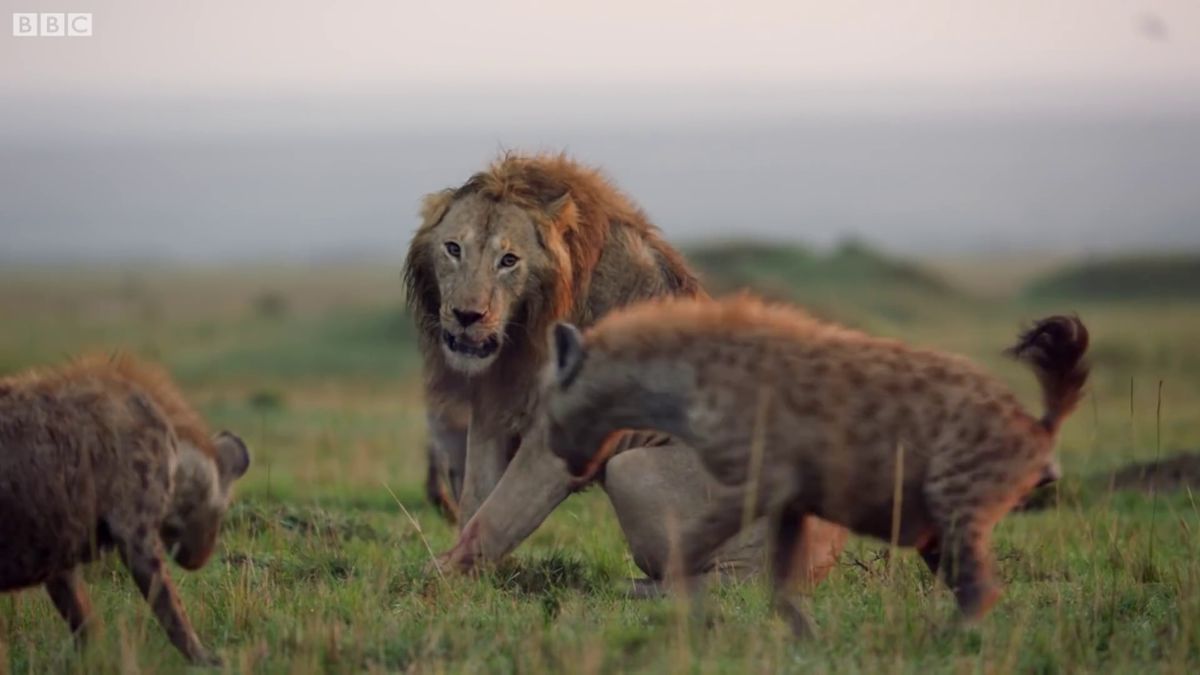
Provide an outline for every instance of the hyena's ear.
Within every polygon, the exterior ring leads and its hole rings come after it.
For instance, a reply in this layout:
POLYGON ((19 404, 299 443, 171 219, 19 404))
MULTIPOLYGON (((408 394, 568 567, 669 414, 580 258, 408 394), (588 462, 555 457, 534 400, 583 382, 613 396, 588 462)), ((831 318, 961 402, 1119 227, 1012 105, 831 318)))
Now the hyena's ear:
POLYGON ((581 333, 575 326, 569 323, 561 322, 555 325, 553 331, 553 347, 555 363, 556 380, 560 388, 567 388, 578 374, 583 364, 586 354, 581 333))
POLYGON ((223 481, 231 481, 239 478, 245 474, 250 464, 250 458, 247 447, 238 436, 228 431, 222 431, 214 437, 214 444, 217 450, 219 470, 223 481))

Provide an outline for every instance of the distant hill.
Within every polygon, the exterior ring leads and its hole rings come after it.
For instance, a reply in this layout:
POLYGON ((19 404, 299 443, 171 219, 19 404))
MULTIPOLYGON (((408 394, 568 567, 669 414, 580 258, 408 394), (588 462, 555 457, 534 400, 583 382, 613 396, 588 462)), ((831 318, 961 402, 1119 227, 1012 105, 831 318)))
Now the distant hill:
POLYGON ((746 288, 768 298, 800 303, 816 314, 846 323, 865 327, 881 320, 905 322, 924 316, 963 296, 939 276, 914 263, 890 257, 855 240, 846 241, 829 252, 818 252, 803 246, 743 240, 698 245, 684 252, 698 270, 707 289, 714 294, 723 294, 746 288))
POLYGON ((1025 292, 1026 296, 1037 298, 1120 299, 1149 299, 1200 298, 1200 254, 1181 254, 1177 255, 1145 255, 1116 257, 1084 261, 1058 270, 1030 283, 1025 292))
POLYGON ((913 263, 890 257, 858 241, 852 240, 843 243, 829 253, 819 253, 799 245, 744 241, 733 241, 697 246, 686 251, 689 260, 700 270, 708 287, 715 292, 725 292, 748 287, 764 293, 789 295, 806 288, 900 288, 937 295, 953 294, 951 287, 938 276, 913 263))

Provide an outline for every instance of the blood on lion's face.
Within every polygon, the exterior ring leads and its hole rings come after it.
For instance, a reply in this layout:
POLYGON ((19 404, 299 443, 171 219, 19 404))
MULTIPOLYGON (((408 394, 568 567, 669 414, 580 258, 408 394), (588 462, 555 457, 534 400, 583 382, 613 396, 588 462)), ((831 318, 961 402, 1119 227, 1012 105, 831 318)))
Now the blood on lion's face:
POLYGON ((504 346, 508 329, 520 330, 519 315, 527 302, 540 299, 543 290, 536 281, 551 263, 540 243, 533 214, 515 205, 498 203, 477 195, 467 195, 452 204, 427 241, 441 300, 439 313, 441 347, 447 363, 451 368, 467 374, 480 374, 493 363, 504 346))

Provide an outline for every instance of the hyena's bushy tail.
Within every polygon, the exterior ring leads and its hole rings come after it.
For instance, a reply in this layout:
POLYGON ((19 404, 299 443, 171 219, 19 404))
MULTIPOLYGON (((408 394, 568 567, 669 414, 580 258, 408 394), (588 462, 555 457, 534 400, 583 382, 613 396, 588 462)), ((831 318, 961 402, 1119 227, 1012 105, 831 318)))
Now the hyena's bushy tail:
POLYGON ((1055 433, 1061 423, 1075 408, 1082 396, 1082 390, 1089 375, 1089 367, 1084 358, 1089 342, 1089 332, 1077 316, 1053 316, 1038 321, 1020 335, 1017 344, 1008 350, 1008 354, 1031 365, 1042 387, 1045 409, 1041 424, 1049 433, 1055 433))

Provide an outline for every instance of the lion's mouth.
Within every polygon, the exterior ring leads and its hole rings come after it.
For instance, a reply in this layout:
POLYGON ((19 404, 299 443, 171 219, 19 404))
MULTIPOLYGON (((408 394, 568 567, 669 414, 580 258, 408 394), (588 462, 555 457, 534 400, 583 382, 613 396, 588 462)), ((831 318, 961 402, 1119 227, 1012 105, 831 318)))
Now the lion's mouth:
POLYGON ((442 330, 442 336, 443 342, 450 351, 460 354, 480 358, 486 358, 491 356, 499 349, 499 339, 497 335, 493 334, 479 341, 475 341, 463 336, 455 336, 447 330, 442 330))

